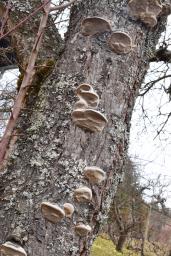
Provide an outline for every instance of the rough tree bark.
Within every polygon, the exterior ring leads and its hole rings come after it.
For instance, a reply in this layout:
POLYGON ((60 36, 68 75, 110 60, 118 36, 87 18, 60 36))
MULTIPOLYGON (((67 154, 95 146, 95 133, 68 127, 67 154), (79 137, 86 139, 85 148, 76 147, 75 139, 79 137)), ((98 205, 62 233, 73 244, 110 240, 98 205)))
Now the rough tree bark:
POLYGON ((125 231, 125 233, 123 232, 124 233, 120 234, 119 240, 118 238, 118 242, 116 246, 116 250, 122 252, 123 248, 128 236, 128 232, 125 231))
MULTIPOLYGON (((57 64, 53 72, 34 95, 33 91, 27 98, 26 105, 21 114, 16 128, 19 134, 18 139, 1 174, 0 199, 0 243, 4 242, 9 235, 16 233, 20 235, 25 249, 29 255, 39 256, 46 255, 50 256, 89 255, 89 248, 107 216, 108 210, 121 176, 129 138, 130 122, 133 106, 143 79, 147 71, 149 54, 156 44, 164 26, 160 18, 157 26, 152 31, 140 22, 136 21, 129 16, 126 0, 85 0, 72 7, 70 23, 67 35, 65 48, 63 54, 58 54, 61 47, 61 41, 51 22, 49 24, 42 49, 39 57, 41 61, 45 61, 49 57, 57 60, 57 64), (107 115, 108 121, 107 126, 102 133, 90 133, 73 126, 71 119, 71 114, 76 98, 74 92, 78 85, 84 82, 91 84, 100 97, 100 104, 99 109, 107 115), (90 40, 92 49, 89 49, 88 39, 80 34, 80 23, 86 16, 98 16, 108 19, 111 23, 113 30, 120 29, 130 34, 136 47, 131 53, 124 55, 117 55, 110 50, 106 43, 106 35, 93 36, 90 40), (107 180, 101 185, 93 187, 93 203, 80 205, 76 204, 73 198, 73 191, 82 184, 90 186, 83 176, 84 167, 96 165, 107 172, 107 180), (45 222, 41 215, 40 205, 43 200, 55 202, 62 206, 66 201, 75 204, 76 211, 72 221, 64 220, 56 226, 45 222), (81 220, 92 227, 92 231, 86 238, 80 239, 74 232, 74 224, 81 220)), ((39 16, 36 16, 34 23, 32 21, 25 24, 13 34, 13 42, 20 65, 27 63, 30 47, 33 42, 38 24, 39 16)), ((19 1, 13 0, 13 8, 10 15, 13 24, 17 23, 18 19, 27 14, 34 7, 41 3, 37 0, 19 1)))

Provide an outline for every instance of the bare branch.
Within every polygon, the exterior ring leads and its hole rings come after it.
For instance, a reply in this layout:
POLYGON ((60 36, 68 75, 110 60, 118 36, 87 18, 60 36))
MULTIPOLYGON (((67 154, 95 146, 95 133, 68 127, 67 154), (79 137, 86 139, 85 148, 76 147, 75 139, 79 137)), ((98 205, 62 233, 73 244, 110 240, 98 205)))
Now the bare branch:
POLYGON ((0 35, 3 35, 5 28, 5 26, 9 17, 9 12, 11 8, 11 1, 9 0, 7 4, 5 12, 3 17, 2 18, 2 22, 0 31, 0 35))
POLYGON ((139 94, 139 96, 144 96, 156 83, 167 78, 170 78, 171 76, 171 74, 167 75, 165 75, 154 80, 149 82, 145 85, 146 90, 142 93, 139 94))
POLYGON ((40 47, 48 19, 50 7, 50 1, 48 5, 47 6, 47 2, 44 3, 45 6, 43 15, 40 22, 39 28, 31 54, 29 59, 27 68, 18 94, 16 100, 14 104, 13 110, 8 123, 0 144, 0 164, 2 165, 7 149, 9 142, 11 137, 21 109, 22 107, 23 101, 28 90, 28 87, 31 86, 33 78, 35 72, 34 67, 35 69, 35 64, 40 47))
POLYGON ((3 37, 4 38, 10 34, 10 33, 14 31, 21 26, 28 20, 32 17, 38 12, 51 2, 51 0, 48 0, 46 1, 41 5, 38 7, 32 12, 28 15, 15 26, 10 30, 6 33, 1 36, 0 37, 0 41, 3 37))
POLYGON ((162 124, 161 127, 157 132, 157 134, 154 138, 154 140, 158 137, 163 130, 164 126, 165 127, 169 120, 171 115, 171 113, 169 113, 166 119, 162 124))

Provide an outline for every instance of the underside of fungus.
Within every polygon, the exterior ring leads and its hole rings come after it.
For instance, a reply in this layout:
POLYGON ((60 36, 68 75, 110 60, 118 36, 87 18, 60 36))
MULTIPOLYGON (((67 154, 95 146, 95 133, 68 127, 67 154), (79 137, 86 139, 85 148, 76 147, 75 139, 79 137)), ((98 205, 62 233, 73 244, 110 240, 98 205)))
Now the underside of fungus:
POLYGON ((107 122, 107 120, 105 116, 98 111, 91 109, 77 109, 73 111, 72 115, 72 119, 75 124, 76 125, 81 128, 91 132, 101 132, 104 128, 107 122))
POLYGON ((92 36, 96 34, 107 32, 111 31, 111 27, 108 21, 102 18, 98 17, 94 16, 96 17, 90 17, 86 18, 82 21, 81 28, 81 33, 85 36, 92 36))
POLYGON ((74 212, 74 206, 73 205, 69 203, 66 203, 62 206, 64 207, 65 215, 67 218, 71 218, 74 212))
POLYGON ((2 254, 2 255, 7 256, 27 256, 27 255, 24 249, 20 246, 19 245, 8 241, 8 242, 5 243, 1 245, 1 249, 0 250, 2 254))
POLYGON ((84 174, 87 179, 88 179, 90 183, 95 184, 101 183, 104 179, 105 181, 106 175, 106 173, 101 169, 95 166, 90 166, 92 167, 86 167, 84 170, 84 174))
POLYGON ((85 236, 90 232, 91 232, 92 229, 91 228, 89 225, 87 225, 80 223, 82 224, 77 224, 75 227, 75 233, 79 236, 85 236))
POLYGON ((62 209, 56 204, 51 203, 47 202, 43 202, 41 205, 41 211, 44 218, 49 221, 53 223, 56 223, 60 221, 65 217, 65 213, 63 209, 62 209))
POLYGON ((113 32, 110 37, 108 41, 109 46, 112 50, 114 52, 118 54, 124 54, 129 53, 132 49, 133 45, 132 44, 132 40, 130 36, 126 33, 122 32, 113 32))
POLYGON ((161 13, 162 9, 162 5, 160 1, 161 0, 130 0, 128 4, 132 15, 135 17, 136 17, 150 27, 154 27, 157 23, 157 16, 161 13))
POLYGON ((92 197, 92 192, 90 188, 86 187, 81 187, 77 189, 74 191, 74 198, 75 198, 77 202, 86 202, 91 201, 92 197))

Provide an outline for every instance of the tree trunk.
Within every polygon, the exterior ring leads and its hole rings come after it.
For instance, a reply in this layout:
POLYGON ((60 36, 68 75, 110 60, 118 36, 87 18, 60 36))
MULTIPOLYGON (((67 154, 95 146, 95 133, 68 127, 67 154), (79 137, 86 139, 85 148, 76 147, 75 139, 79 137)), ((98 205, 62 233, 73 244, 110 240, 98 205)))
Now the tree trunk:
MULTIPOLYGON (((64 256, 89 255, 89 249, 93 240, 97 235, 104 221, 107 217, 108 211, 119 181, 122 175, 122 170, 128 145, 130 122, 132 111, 137 94, 148 68, 148 55, 157 43, 161 30, 161 21, 153 30, 149 30, 145 25, 132 19, 128 14, 127 1, 99 0, 86 0, 72 8, 71 18, 64 51, 61 55, 54 53, 55 48, 59 48, 59 41, 52 36, 52 26, 50 22, 48 29, 49 36, 45 36, 45 42, 42 48, 40 58, 45 59, 50 52, 53 57, 58 58, 57 65, 47 80, 43 83, 37 96, 28 96, 26 108, 22 111, 21 116, 16 128, 20 135, 8 159, 7 165, 1 174, 0 198, 1 202, 0 213, 0 243, 4 242, 9 235, 16 232, 20 234, 25 249, 29 255, 40 256, 44 255, 52 256, 57 255, 64 256), (99 109, 107 115, 108 123, 102 133, 90 133, 74 126, 71 120, 71 115, 76 99, 74 91, 82 82, 91 84, 100 97, 99 109), (113 31, 120 29, 128 33, 136 46, 135 50, 125 55, 118 55, 112 52, 106 43, 107 34, 98 35, 88 39, 80 33, 80 26, 82 19, 88 16, 97 16, 105 18, 110 21, 113 31), (64 203, 68 202, 75 205, 75 213, 72 221, 65 220, 56 225, 45 222, 41 214, 40 205, 42 201, 54 202, 62 207, 64 203), (85 180, 83 173, 85 166, 98 166, 106 172, 107 178, 101 185, 92 186, 85 180), (79 204, 74 201, 73 194, 74 190, 82 185, 90 187, 93 191, 93 199, 91 203, 79 204), (92 231, 87 237, 80 239, 74 232, 75 223, 82 221, 92 227, 92 231)), ((18 32, 18 38, 25 37, 22 42, 28 41, 28 34, 22 28, 18 32)), ((30 42, 33 42, 35 28, 25 25, 30 33, 30 42)), ((19 55, 19 61, 26 62, 23 49, 19 55)), ((17 11, 22 1, 12 1, 17 11)), ((25 8, 30 5, 37 1, 27 1, 25 8)), ((26 43, 26 50, 30 44, 26 43)), ((16 44, 17 50, 21 47, 16 44)), ((12 13, 12 18, 16 13, 12 13)))
POLYGON ((126 232, 122 232, 119 237, 116 247, 116 250, 120 252, 122 252, 124 246, 127 239, 128 232, 124 231, 126 232))
POLYGON ((149 205, 147 216, 146 223, 145 223, 144 238, 144 244, 147 240, 148 241, 149 230, 150 226, 150 220, 152 208, 152 201, 149 205))

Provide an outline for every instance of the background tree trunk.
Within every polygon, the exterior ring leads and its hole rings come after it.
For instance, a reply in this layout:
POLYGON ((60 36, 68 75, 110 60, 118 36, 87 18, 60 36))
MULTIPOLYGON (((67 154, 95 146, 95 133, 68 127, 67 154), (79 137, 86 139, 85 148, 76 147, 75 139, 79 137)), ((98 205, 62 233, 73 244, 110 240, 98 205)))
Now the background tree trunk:
POLYGON ((124 246, 127 239, 128 233, 126 230, 125 232, 123 231, 120 235, 116 246, 116 250, 120 252, 122 252, 124 246))
MULTIPOLYGON (((138 91, 148 67, 148 55, 157 43, 161 30, 161 23, 151 31, 141 23, 134 20, 128 15, 127 1, 99 0, 86 0, 72 8, 71 18, 64 52, 60 57, 53 72, 41 87, 36 102, 34 97, 28 96, 26 109, 21 113, 21 117, 16 128, 22 133, 17 142, 10 156, 6 167, 1 174, 0 203, 0 243, 4 242, 8 235, 16 231, 21 235, 28 255, 45 256, 89 255, 89 248, 98 233, 103 222, 106 218, 111 201, 114 195, 119 181, 122 175, 122 170, 127 149, 131 114, 138 91), (92 133, 86 132, 74 126, 71 121, 71 114, 76 99, 74 92, 78 85, 85 82, 92 85, 100 97, 99 109, 107 115, 108 121, 107 126, 102 133, 92 133), (124 55, 117 55, 110 50, 106 43, 106 35, 101 35, 90 38, 91 49, 90 51, 88 39, 80 34, 80 24, 83 18, 94 15, 108 19, 112 26, 113 30, 121 29, 130 34, 136 47, 134 52, 124 55), (93 193, 93 201, 89 204, 77 205, 73 199, 73 191, 81 185, 90 186, 83 176, 84 167, 96 165, 107 172, 107 179, 102 185, 92 187, 93 193), (66 201, 75 204, 76 211, 72 221, 64 220, 56 226, 45 222, 41 215, 40 205, 43 200, 55 202, 62 206, 66 201), (74 224, 79 221, 83 221, 92 227, 92 232, 87 238, 81 239, 74 234, 74 224)), ((45 36, 46 45, 54 45, 55 39, 52 35, 52 24, 49 24, 48 30, 51 31, 51 36, 45 36)), ((14 17, 22 1, 13 1, 16 8, 11 15, 14 17)), ((46 58, 49 52, 46 46, 47 51, 41 51, 41 57, 46 58)), ((24 27, 18 31, 18 38, 24 34, 24 27)), ((35 32, 29 34, 32 43, 35 32)), ((28 31, 34 31, 32 26, 27 27, 28 31)), ((19 58, 26 60, 21 53, 19 58)), ((35 1, 27 1, 32 5, 35 1)), ((60 40, 56 40, 57 48, 60 40)), ((21 48, 16 44, 17 49, 21 48)), ((24 44, 26 39, 22 39, 24 44)))

